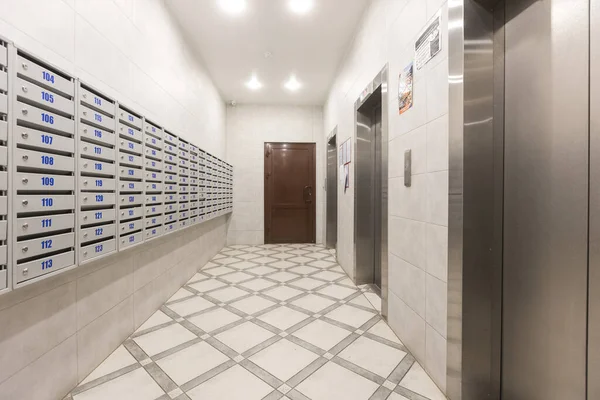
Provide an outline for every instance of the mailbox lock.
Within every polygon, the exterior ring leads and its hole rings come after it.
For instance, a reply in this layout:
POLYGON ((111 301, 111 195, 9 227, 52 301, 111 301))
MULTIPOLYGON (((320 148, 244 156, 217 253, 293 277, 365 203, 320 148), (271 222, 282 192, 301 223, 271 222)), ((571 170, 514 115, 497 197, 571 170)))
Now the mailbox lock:
POLYGON ((84 256, 87 256, 88 253, 86 252, 88 251, 84 251, 84 256))
POLYGON ((87 186, 88 182, 86 179, 84 182, 84 186, 87 186))
POLYGON ((88 164, 86 163, 84 163, 83 167, 84 165, 84 168, 87 168, 88 164))
POLYGON ((28 88, 24 86, 22 86, 22 90, 25 94, 26 93, 28 92, 28 88))
POLYGON ((24 268, 22 272, 23 275, 26 276, 28 275, 28 268, 24 268))
POLYGON ((22 68, 25 70, 29 69, 28 68, 28 64, 26 63, 22 63, 22 68))
POLYGON ((89 218, 86 216, 85 215, 83 219, 86 220, 89 218))
POLYGON ((83 93, 82 96, 83 98, 87 98, 87 94, 85 93, 83 93))
POLYGON ((22 158, 25 162, 26 161, 28 160, 28 156, 27 155, 23 155, 22 158))
POLYGON ((28 227, 28 223, 23 223, 22 227, 23 229, 27 229, 28 227))
POLYGON ((83 111, 83 115, 86 116, 87 116, 87 111, 83 111))
POLYGON ((88 234, 86 232, 83 236, 87 238, 88 234))
POLYGON ((88 151, 86 150, 88 149, 86 145, 83 149, 85 150, 83 151, 88 151))
POLYGON ((21 135, 23 139, 29 138, 28 137, 28 133, 24 132, 23 131, 21 135))
POLYGON ((22 109, 22 113, 23 115, 27 115, 28 114, 28 110, 26 109, 22 109))
POLYGON ((23 184, 27 184, 28 183, 28 179, 27 178, 23 178, 22 180, 23 184))
POLYGON ((28 206, 28 200, 24 200, 23 199, 22 204, 26 206, 27 204, 28 206))
POLYGON ((25 253, 28 251, 28 247, 26 246, 25 245, 22 249, 22 252, 25 253))
POLYGON ((84 201, 87 201, 88 199, 87 195, 86 197, 83 198, 84 201))

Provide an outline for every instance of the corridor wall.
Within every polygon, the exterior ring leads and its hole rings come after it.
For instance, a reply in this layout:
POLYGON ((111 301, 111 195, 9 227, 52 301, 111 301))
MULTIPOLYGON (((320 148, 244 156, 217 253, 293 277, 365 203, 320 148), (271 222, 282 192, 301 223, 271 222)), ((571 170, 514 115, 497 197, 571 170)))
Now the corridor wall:
MULTIPOLYGON (((136 247, 123 253, 118 253, 0 296, 0 399, 30 399, 61 398, 97 366, 206 262, 224 246, 226 238, 226 217, 222 216, 136 247)), ((162 1, 130 0, 5 0, 0 2, 0 32, 18 46, 122 103, 159 125, 167 128, 189 143, 195 143, 215 156, 223 158, 225 154, 225 107, 216 89, 181 34, 162 1)))
MULTIPOLYGON (((446 385, 446 373, 448 205, 448 6, 449 2, 442 0, 373 0, 364 17, 348 53, 329 94, 324 113, 326 133, 338 126, 338 144, 351 138, 355 150, 354 104, 367 85, 387 63, 389 80, 388 90, 389 108, 389 156, 388 243, 389 289, 388 320, 394 330, 444 392, 446 385), (414 105, 401 116, 398 111, 398 76, 415 57, 415 42, 421 32, 439 11, 441 15, 442 48, 440 52, 421 69, 414 68, 414 105), (412 187, 405 187, 403 176, 404 151, 412 149, 412 187)), ((351 277, 354 273, 353 247, 354 217, 354 168, 350 167, 350 188, 346 191, 338 184, 338 261, 351 277)))

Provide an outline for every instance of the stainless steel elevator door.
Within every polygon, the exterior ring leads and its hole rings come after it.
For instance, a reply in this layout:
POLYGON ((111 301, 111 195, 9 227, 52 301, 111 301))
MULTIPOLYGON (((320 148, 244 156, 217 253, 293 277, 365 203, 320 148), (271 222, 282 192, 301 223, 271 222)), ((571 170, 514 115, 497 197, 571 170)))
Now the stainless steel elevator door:
POLYGON ((357 139, 355 152, 356 162, 356 219, 356 284, 374 284, 381 289, 381 247, 382 213, 381 209, 382 199, 381 170, 382 159, 381 154, 382 119, 381 96, 381 88, 378 88, 357 111, 357 139))
POLYGON ((329 141, 327 145, 327 166, 326 209, 327 224, 326 225, 326 247, 334 249, 336 248, 337 240, 337 195, 338 183, 337 185, 338 175, 337 170, 338 166, 337 145, 336 134, 329 141))
POLYGON ((525 1, 509 0, 506 7, 505 156, 503 281, 502 398, 508 400, 584 400, 586 379, 586 337, 588 190, 588 0, 565 0, 525 1))

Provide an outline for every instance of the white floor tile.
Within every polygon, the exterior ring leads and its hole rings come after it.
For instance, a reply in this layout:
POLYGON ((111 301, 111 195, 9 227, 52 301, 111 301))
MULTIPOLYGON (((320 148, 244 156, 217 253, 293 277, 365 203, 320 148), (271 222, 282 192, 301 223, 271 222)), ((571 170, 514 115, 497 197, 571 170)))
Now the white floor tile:
POLYGON ((345 298, 357 292, 355 290, 351 289, 337 285, 333 284, 327 286, 322 289, 318 290, 318 293, 332 297, 340 300, 345 298))
POLYGON ((199 281, 204 280, 207 278, 207 277, 201 274, 197 273, 191 278, 190 279, 186 284, 188 284, 199 281))
POLYGON ((380 312, 381 312, 381 298, 375 293, 369 292, 364 293, 364 295, 372 305, 374 309, 380 312))
POLYGON ((243 272, 234 272, 236 273, 228 274, 224 275, 219 278, 222 279, 228 282, 233 283, 238 283, 253 278, 253 276, 245 273, 243 272))
POLYGON ((253 274, 258 275, 265 275, 276 272, 278 270, 277 269, 270 267, 262 265, 257 267, 248 269, 247 271, 253 274))
POLYGON ((262 292, 265 294, 281 301, 285 301, 289 299, 304 293, 303 291, 302 291, 285 286, 281 286, 262 292))
POLYGON ((343 277, 344 276, 343 274, 327 270, 328 271, 323 271, 314 275, 311 275, 316 278, 317 278, 331 282, 339 279, 343 277))
POLYGON ((311 290, 323 285, 325 282, 307 277, 306 277, 293 282, 288 283, 294 286, 299 287, 305 290, 311 290))
POLYGON ((163 313, 162 311, 158 310, 145 322, 138 328, 136 332, 138 332, 169 322, 173 321, 170 317, 163 313))
POLYGON ((370 303, 364 295, 360 295, 351 300, 349 303, 358 305, 369 308, 374 309, 373 305, 370 303))
POLYGON ((127 351, 123 345, 121 345, 89 375, 82 381, 82 385, 119 370, 123 368, 137 363, 136 359, 127 351))
POLYGON ((196 338, 198 337, 179 324, 175 324, 132 339, 150 356, 153 356, 169 349, 196 338))
POLYGON ((253 258, 253 262, 254 262, 262 264, 266 264, 272 262, 277 261, 278 259, 270 257, 262 257, 254 259, 253 258))
POLYGON ((240 284, 240 286, 242 286, 251 290, 256 291, 260 291, 267 288, 277 285, 276 283, 267 280, 262 278, 256 278, 256 279, 246 282, 240 284))
POLYGON ((236 287, 228 287, 219 289, 209 294, 212 297, 222 302, 227 302, 241 297, 249 294, 249 293, 236 287))
POLYGON ((299 276, 295 274, 283 271, 281 272, 275 273, 268 276, 270 280, 271 279, 276 280, 280 282, 287 282, 293 279, 299 278, 299 276))
POLYGON ((406 355, 406 353, 397 349, 385 345, 370 339, 364 337, 360 337, 350 345, 343 350, 338 356, 358 366, 375 373, 386 379, 389 375, 406 355))
POLYGON ((270 386, 239 365, 236 365, 214 377, 188 392, 189 397, 193 400, 260 400, 273 390, 270 386))
POLYGON ((324 350, 328 351, 344 339, 351 334, 351 332, 320 320, 316 320, 293 333, 293 335, 324 350))
POLYGON ((446 400, 446 398, 435 384, 419 364, 416 361, 400 383, 400 385, 432 400, 446 400))
POLYGON ((258 296, 252 296, 247 298, 246 298, 230 304, 233 307, 247 314, 253 314, 275 305, 276 303, 258 296))
POLYGON ((323 268, 327 268, 333 265, 334 263, 330 261, 327 261, 320 260, 316 261, 309 262, 308 265, 323 269, 323 268))
POLYGON ((288 259, 287 261, 293 262, 295 263, 304 264, 309 262, 314 261, 314 259, 305 257, 303 256, 296 256, 296 257, 288 259))
POLYGON ((188 319, 189 321, 201 329, 206 332, 211 332, 224 326, 241 319, 238 315, 230 312, 223 308, 219 308, 188 319))
POLYGON ((270 264, 268 265, 278 268, 282 268, 282 269, 291 267, 295 265, 297 264, 295 264, 287 261, 281 260, 283 261, 278 261, 270 264))
POLYGON ((74 400, 99 400, 116 399, 139 400, 153 400, 165 394, 164 392, 146 371, 142 367, 110 381, 74 396, 74 400))
POLYGON ((237 256, 243 254, 244 254, 244 252, 239 250, 231 250, 227 251, 224 251, 221 253, 230 256, 237 256))
POLYGON ((384 320, 380 321, 367 331, 372 334, 373 334, 398 344, 402 344, 402 343, 387 324, 383 321, 384 320))
POLYGON ((309 251, 298 249, 290 251, 289 252, 289 253, 301 256, 302 255, 304 255, 310 253, 309 251))
POLYGON ((319 312, 335 303, 335 301, 328 299, 312 294, 307 294, 307 295, 290 303, 302 308, 315 313, 319 312))
POLYGON ((201 342, 176 352, 156 362, 159 366, 176 384, 180 386, 210 370, 229 360, 229 358, 206 342, 201 342))
MULTIPOLYGON (((321 259, 327 257, 328 255, 323 253, 317 252, 314 252, 310 253, 304 255, 307 257, 309 257, 315 259, 321 259)), ((306 250, 311 250, 307 248, 306 250)), ((331 265, 331 263, 328 264, 331 265)))
POLYGON ((357 328, 359 327, 372 318, 376 314, 365 311, 356 308, 348 305, 344 304, 325 315, 336 321, 341 322, 354 327, 357 328))
POLYGON ((285 339, 283 339, 250 357, 251 361, 271 374, 281 380, 285 382, 312 362, 319 357, 316 354, 301 347, 285 339))
POLYGON ((282 306, 258 317, 260 320, 278 328, 278 329, 285 330, 304 320, 309 317, 305 314, 284 306, 282 306))
POLYGON ((270 256, 279 259, 286 259, 290 258, 295 257, 295 255, 286 253, 277 253, 270 256))
POLYGON ((222 265, 226 265, 234 263, 240 261, 239 259, 231 257, 226 257, 214 261, 222 265))
POLYGON ((193 296, 195 297, 176 303, 166 306, 181 316, 186 316, 209 308, 214 306, 215 304, 199 296, 193 296))
POLYGON ((319 271, 317 268, 304 265, 303 265, 289 269, 289 271, 303 275, 307 275, 319 271))
POLYGON ((201 293, 205 293, 212 290, 225 286, 226 286, 226 284, 215 279, 206 279, 206 280, 188 285, 193 288, 197 290, 201 293))
POLYGON ((185 298, 189 297, 194 295, 194 294, 183 288, 181 288, 172 296, 167 300, 167 303, 185 298))
POLYGON ((255 258, 259 258, 261 255, 253 253, 246 253, 248 254, 243 254, 236 257, 245 260, 251 260, 255 258))
POLYGON ((387 400, 411 400, 407 398, 394 392, 392 392, 388 398, 387 400))
POLYGON ((232 272, 236 271, 235 270, 226 266, 219 266, 219 267, 203 270, 201 271, 212 276, 218 276, 226 274, 232 272))
POLYGON ((367 379, 332 362, 329 362, 322 367, 298 385, 296 389, 312 400, 331 400, 335 399, 352 400, 368 400, 371 395, 378 389, 379 385, 367 379))
POLYGON ((274 336, 274 334, 267 330, 251 322, 247 322, 219 334, 214 337, 238 353, 242 353, 259 344, 274 336))
MULTIPOLYGON (((241 261, 243 262, 239 262, 232 264, 230 264, 229 267, 242 270, 249 269, 261 265, 254 262, 248 261, 241 261)), ((258 256, 254 255, 254 259, 258 256)))

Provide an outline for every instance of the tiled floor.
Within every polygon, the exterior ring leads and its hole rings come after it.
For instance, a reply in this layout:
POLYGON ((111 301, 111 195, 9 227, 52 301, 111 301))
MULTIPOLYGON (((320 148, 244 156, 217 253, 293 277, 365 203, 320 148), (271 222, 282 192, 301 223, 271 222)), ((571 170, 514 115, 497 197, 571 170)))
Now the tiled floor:
POLYGON ((375 309, 380 303, 378 297, 367 288, 356 288, 327 249, 313 245, 258 246, 233 246, 225 248, 197 274, 68 396, 68 400, 149 400, 153 399, 204 400, 385 400, 436 400, 445 398, 423 370, 393 333, 375 309))

